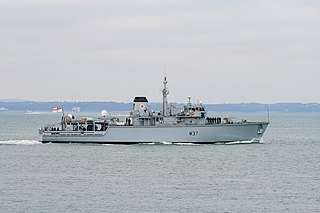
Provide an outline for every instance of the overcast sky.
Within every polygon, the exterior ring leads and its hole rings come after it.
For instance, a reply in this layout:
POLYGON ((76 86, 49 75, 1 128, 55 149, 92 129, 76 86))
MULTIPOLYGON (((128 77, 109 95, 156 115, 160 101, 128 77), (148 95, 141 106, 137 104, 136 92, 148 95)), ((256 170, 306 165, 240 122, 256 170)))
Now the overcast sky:
POLYGON ((174 102, 185 102, 188 96, 206 103, 231 103, 254 102, 265 103, 288 102, 320 102, 320 0, 270 0, 266 1, 250 0, 112 0, 0 0, 0 99, 17 99, 41 101, 106 101, 131 102, 136 95, 146 95, 150 102, 161 102, 161 92, 163 76, 167 75, 170 93, 168 99, 174 102))

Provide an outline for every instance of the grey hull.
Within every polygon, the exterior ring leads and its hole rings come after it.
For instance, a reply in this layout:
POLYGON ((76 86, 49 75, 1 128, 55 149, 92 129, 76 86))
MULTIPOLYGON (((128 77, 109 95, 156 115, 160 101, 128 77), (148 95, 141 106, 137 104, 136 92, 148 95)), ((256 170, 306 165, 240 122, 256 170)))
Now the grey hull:
POLYGON ((58 132, 52 131, 45 131, 40 134, 40 141, 43 143, 90 143, 113 144, 126 144, 149 143, 161 142, 182 143, 223 143, 237 141, 250 141, 259 142, 261 139, 269 123, 267 122, 249 122, 251 123, 231 124, 201 125, 179 126, 119 126, 109 126, 106 131, 88 131, 84 132, 74 131, 63 131, 58 132))

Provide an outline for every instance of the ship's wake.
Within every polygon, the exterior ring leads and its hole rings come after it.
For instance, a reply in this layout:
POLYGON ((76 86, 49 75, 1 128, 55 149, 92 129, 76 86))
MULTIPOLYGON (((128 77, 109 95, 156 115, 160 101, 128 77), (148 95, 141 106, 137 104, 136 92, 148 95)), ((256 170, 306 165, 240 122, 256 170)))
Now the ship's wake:
POLYGON ((37 145, 42 144, 42 143, 36 140, 8 140, 6 141, 0 141, 0 145, 37 145))
MULTIPOLYGON (((247 144, 252 144, 263 143, 262 140, 258 141, 254 140, 248 140, 246 141, 239 141, 221 142, 217 142, 207 143, 209 142, 204 143, 200 143, 182 142, 170 142, 166 141, 156 142, 140 142, 129 144, 125 144, 127 145, 131 145, 142 146, 146 145, 151 146, 149 145, 162 146, 193 146, 212 145, 228 145, 247 144)), ((120 143, 118 144, 100 144, 103 145, 111 146, 115 146, 124 145, 120 143)), ((97 145, 99 145, 98 143, 97 145)))
MULTIPOLYGON (((248 144, 263 143, 263 141, 261 139, 260 141, 254 140, 250 140, 246 141, 236 141, 228 142, 208 143, 197 143, 177 142, 170 142, 166 141, 158 142, 146 143, 142 142, 140 143, 136 143, 136 145, 174 145, 185 146, 189 146, 210 145, 229 145, 244 144, 248 144)), ((42 144, 42 143, 36 140, 7 140, 5 141, 0 141, 0 145, 37 145, 42 144)), ((123 145, 121 144, 99 144, 102 145, 116 145, 114 146, 123 145)), ((100 145, 97 143, 93 143, 90 145, 100 145)), ((90 144, 91 143, 86 143, 86 145, 90 144)))
POLYGON ((190 146, 196 145, 200 145, 198 144, 193 143, 179 142, 174 142, 162 141, 160 142, 147 143, 143 143, 141 144, 152 145, 190 145, 188 146, 192 145, 190 146))
POLYGON ((236 141, 224 143, 226 145, 243 144, 256 144, 260 143, 259 144, 263 143, 262 139, 258 140, 254 139, 253 140, 241 141, 236 141))
POLYGON ((228 145, 245 144, 252 144, 263 143, 262 141, 250 140, 246 141, 239 141, 221 142, 217 142, 207 143, 209 142, 203 143, 199 143, 181 142, 168 142, 164 141, 162 142, 144 143, 137 143, 137 145, 172 145, 190 146, 213 145, 228 145))
POLYGON ((207 142, 203 143, 199 142, 199 143, 179 142, 164 142, 166 141, 161 142, 149 143, 150 146, 150 144, 152 145, 156 144, 161 145, 184 145, 188 146, 197 145, 226 145, 243 144, 252 144, 263 143, 263 140, 261 139, 251 139, 253 140, 239 141, 221 142, 215 142, 209 143, 207 142))

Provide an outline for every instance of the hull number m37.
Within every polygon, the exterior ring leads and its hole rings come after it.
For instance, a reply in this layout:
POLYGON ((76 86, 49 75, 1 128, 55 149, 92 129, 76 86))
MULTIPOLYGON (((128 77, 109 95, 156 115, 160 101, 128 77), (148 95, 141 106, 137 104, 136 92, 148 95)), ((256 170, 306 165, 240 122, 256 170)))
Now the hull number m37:
POLYGON ((189 131, 189 135, 191 136, 195 136, 199 134, 199 132, 197 131, 189 131))

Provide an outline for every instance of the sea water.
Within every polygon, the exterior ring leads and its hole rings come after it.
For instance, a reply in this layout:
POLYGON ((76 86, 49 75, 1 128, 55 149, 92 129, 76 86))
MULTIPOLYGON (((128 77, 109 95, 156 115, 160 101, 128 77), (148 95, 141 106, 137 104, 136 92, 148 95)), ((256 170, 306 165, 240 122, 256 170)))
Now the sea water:
MULTIPOLYGON (((320 113, 271 113, 270 119, 271 123, 264 136, 262 144, 194 145, 165 143, 149 145, 118 145, 44 144, 38 143, 38 128, 49 123, 54 123, 62 118, 60 114, 28 113, 7 111, 0 114, 0 212, 320 212, 320 113)), ((267 120, 265 113, 217 113, 211 112, 211 116, 233 116, 250 120, 267 120)))

